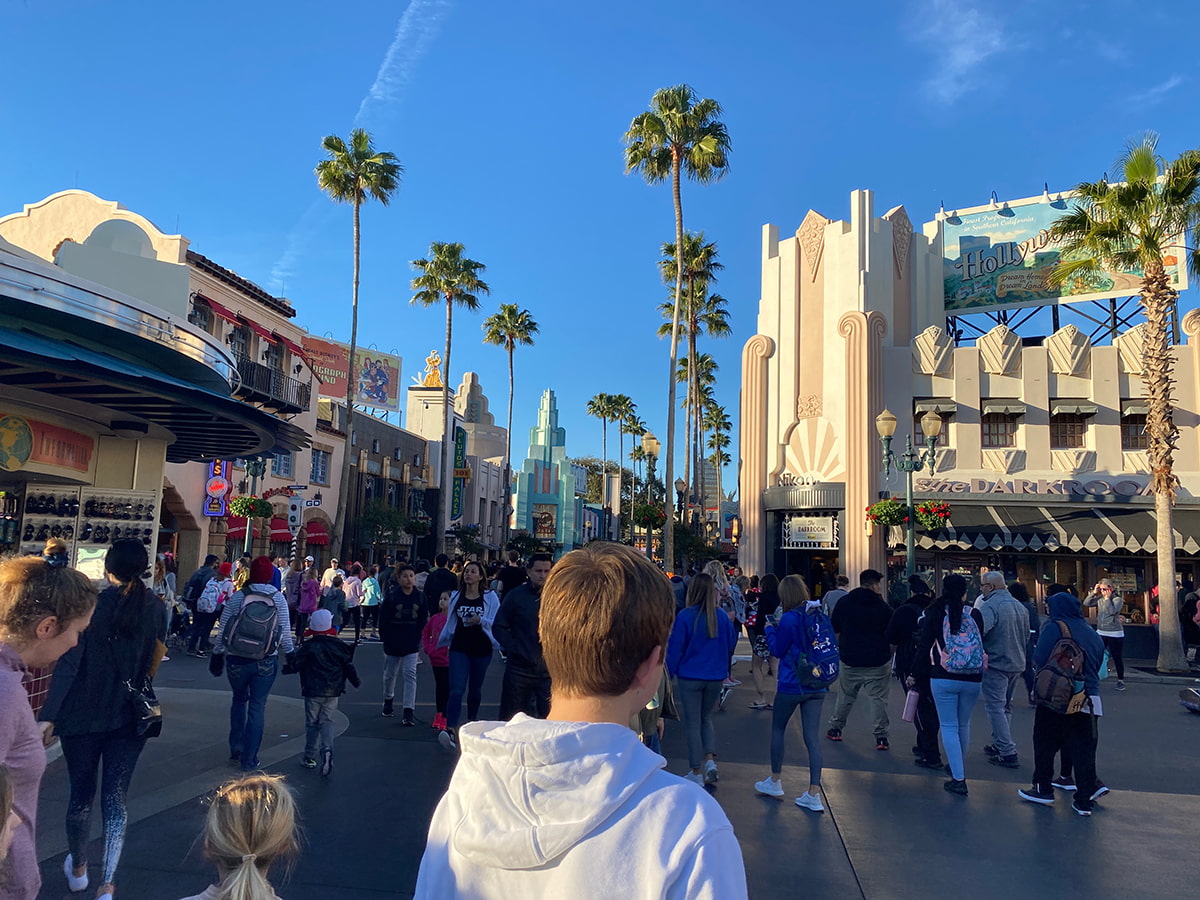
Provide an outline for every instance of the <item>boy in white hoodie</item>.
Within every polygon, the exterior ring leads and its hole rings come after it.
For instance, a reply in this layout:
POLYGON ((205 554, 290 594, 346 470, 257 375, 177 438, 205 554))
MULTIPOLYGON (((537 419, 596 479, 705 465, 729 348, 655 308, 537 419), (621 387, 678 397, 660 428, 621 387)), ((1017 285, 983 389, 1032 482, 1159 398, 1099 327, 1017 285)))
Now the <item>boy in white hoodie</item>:
POLYGON ((549 576, 541 597, 540 636, 552 683, 551 712, 545 721, 520 713, 510 723, 476 722, 460 728, 462 757, 433 818, 417 881, 415 898, 462 898, 599 897, 739 900, 748 896, 740 848, 724 811, 705 790, 663 770, 665 759, 645 747, 627 724, 659 688, 665 648, 676 610, 670 586, 656 567, 632 549, 618 544, 596 543, 566 555, 549 576))

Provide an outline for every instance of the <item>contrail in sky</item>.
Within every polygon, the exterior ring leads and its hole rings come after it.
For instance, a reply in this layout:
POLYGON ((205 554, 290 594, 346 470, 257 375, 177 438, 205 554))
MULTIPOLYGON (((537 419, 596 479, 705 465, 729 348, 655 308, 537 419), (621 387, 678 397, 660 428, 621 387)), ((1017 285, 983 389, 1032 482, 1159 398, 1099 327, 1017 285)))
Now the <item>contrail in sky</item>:
MULTIPOLYGON (((366 127, 385 107, 402 99, 421 60, 438 34, 442 22, 452 7, 450 0, 411 0, 399 20, 394 34, 372 84, 360 103, 354 121, 354 127, 366 127)), ((271 277, 276 290, 280 290, 294 273, 296 264, 304 254, 304 250, 321 230, 332 210, 326 201, 315 201, 305 211, 288 236, 286 249, 272 267, 271 277)))

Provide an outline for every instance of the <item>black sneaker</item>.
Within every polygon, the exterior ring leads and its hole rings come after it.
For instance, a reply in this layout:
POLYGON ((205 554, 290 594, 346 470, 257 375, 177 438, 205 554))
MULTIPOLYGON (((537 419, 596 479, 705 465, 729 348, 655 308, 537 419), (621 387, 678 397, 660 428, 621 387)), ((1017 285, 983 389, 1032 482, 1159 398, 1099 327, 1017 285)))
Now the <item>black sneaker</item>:
POLYGON ((303 758, 301 762, 302 767, 309 769, 314 769, 317 767, 317 763, 315 759, 309 758, 303 758))
POLYGON ((1054 788, 1066 791, 1074 792, 1078 789, 1073 778, 1061 777, 1054 780, 1051 785, 1054 788))
POLYGON ((919 767, 934 770, 943 770, 943 763, 939 760, 930 760, 923 758, 914 760, 914 764, 919 767))
POLYGON ((916 746, 911 747, 914 757, 923 758, 925 754, 923 750, 916 746))
POLYGON ((382 712, 382 716, 387 717, 394 717, 394 707, 393 709, 394 702, 392 698, 385 698, 382 712))
POLYGON ((992 757, 996 757, 1001 755, 999 750, 993 745, 990 744, 983 747, 983 751, 987 756, 992 757))
POLYGON ((839 742, 843 740, 841 728, 830 728, 827 732, 827 738, 832 741, 839 742))
POLYGON ((944 783, 944 789, 950 793, 962 796, 968 796, 968 788, 965 780, 957 780, 952 778, 944 783))
POLYGON ((1110 792, 1109 788, 1104 783, 1098 779, 1096 779, 1096 789, 1093 793, 1090 798, 1092 802, 1096 801, 1110 792))
POLYGON ((414 710, 410 708, 406 708, 403 710, 402 721, 402 726, 412 727, 416 725, 414 710))
POLYGON ((877 737, 876 750, 879 751, 887 751, 890 749, 889 742, 887 737, 877 737))
POLYGON ((991 764, 1002 767, 1015 769, 1020 767, 1019 759, 1017 754, 1013 754, 1006 756, 990 756, 988 760, 991 764))
POLYGON ((1018 793, 1020 797, 1030 802, 1041 805, 1052 805, 1055 801, 1054 790, 1048 787, 1043 789, 1036 785, 1031 786, 1033 787, 1020 789, 1018 793))
POLYGON ((1081 816, 1087 817, 1092 815, 1093 805, 1091 801, 1086 801, 1072 800, 1072 808, 1074 812, 1081 816))

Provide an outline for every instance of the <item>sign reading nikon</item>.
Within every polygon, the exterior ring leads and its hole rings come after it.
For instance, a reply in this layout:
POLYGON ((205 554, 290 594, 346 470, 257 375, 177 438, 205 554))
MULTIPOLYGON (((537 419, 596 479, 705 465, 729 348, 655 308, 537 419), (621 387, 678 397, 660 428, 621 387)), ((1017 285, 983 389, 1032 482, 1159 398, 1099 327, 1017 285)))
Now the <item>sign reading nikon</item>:
MULTIPOLYGON (((1058 244, 1050 240, 1049 230, 1053 223, 1073 206, 1073 196, 1067 192, 1053 199, 1048 195, 957 211, 939 220, 942 242, 945 311, 949 314, 988 311, 1009 308, 1131 296, 1139 291, 1143 272, 1135 270, 1106 269, 1096 277, 1074 279, 1059 287, 1049 285, 1049 275, 1062 255, 1058 244)), ((1177 291, 1187 288, 1182 241, 1162 258, 1171 286, 1177 291)))

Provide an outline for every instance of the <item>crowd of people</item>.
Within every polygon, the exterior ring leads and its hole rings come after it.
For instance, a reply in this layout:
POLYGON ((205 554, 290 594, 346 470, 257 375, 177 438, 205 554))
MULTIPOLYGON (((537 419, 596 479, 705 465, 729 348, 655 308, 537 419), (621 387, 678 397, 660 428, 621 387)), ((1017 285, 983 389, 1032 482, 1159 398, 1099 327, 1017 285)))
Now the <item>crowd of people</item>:
POLYGON ((895 610, 883 597, 884 575, 869 569, 815 600, 801 576, 749 578, 715 560, 670 578, 626 546, 597 543, 555 562, 549 554, 511 555, 500 566, 437 557, 432 565, 331 563, 319 573, 310 557, 289 564, 263 556, 223 563, 211 555, 178 593, 169 561, 150 558, 139 540, 117 540, 104 558, 108 585, 98 589, 49 545, 43 556, 0 560, 0 859, 5 859, 2 897, 36 898, 41 882, 34 845, 38 790, 51 737, 60 739, 70 785, 63 873, 70 891, 84 891, 97 873, 98 896, 113 895, 127 825, 126 796, 139 756, 162 722, 152 683, 172 638, 231 688, 229 754, 244 774, 216 792, 201 842, 217 881, 193 900, 272 900, 271 868, 294 857, 298 845, 295 803, 283 779, 262 774, 260 756, 268 697, 279 674, 298 674, 305 711, 304 768, 333 771, 335 713, 346 687, 363 688, 354 659, 360 642, 382 644, 381 715, 416 726, 419 662, 433 672, 437 741, 462 757, 431 824, 416 896, 468 896, 479 883, 504 884, 500 894, 560 892, 603 875, 604 860, 637 839, 655 877, 711 886, 712 896, 745 896, 740 853, 724 814, 708 794, 720 780, 715 714, 730 694, 734 652, 743 633, 751 645, 752 709, 772 712, 768 775, 752 787, 758 795, 781 799, 787 727, 799 718, 809 778, 795 805, 822 813, 823 738, 840 744, 859 698, 865 697, 875 750, 890 751, 889 691, 894 678, 906 694, 905 718, 915 726, 914 765, 947 773, 946 791, 967 797, 971 714, 982 697, 991 733, 983 758, 1004 769, 1022 766, 1011 714, 1018 683, 1034 707, 1032 783, 1019 798, 1043 806, 1069 791, 1073 811, 1085 817, 1108 789, 1096 774, 1101 672, 1111 659, 1119 692, 1125 689, 1121 608, 1113 584, 1103 579, 1082 600, 1064 585, 1050 585, 1044 619, 1021 584, 985 571, 974 599, 963 576, 947 575, 938 596, 916 575, 895 610), (662 772, 661 742, 667 719, 681 721, 688 762, 681 780, 662 772), (479 722, 485 675, 497 654, 504 662, 498 722, 479 722), (55 665, 46 700, 36 720, 22 687, 25 672, 55 665), (102 855, 94 867, 88 857, 92 810, 98 791, 103 823, 102 855), (838 703, 824 720, 824 696, 836 687, 838 703), (1097 629, 1083 615, 1097 609, 1097 629))

